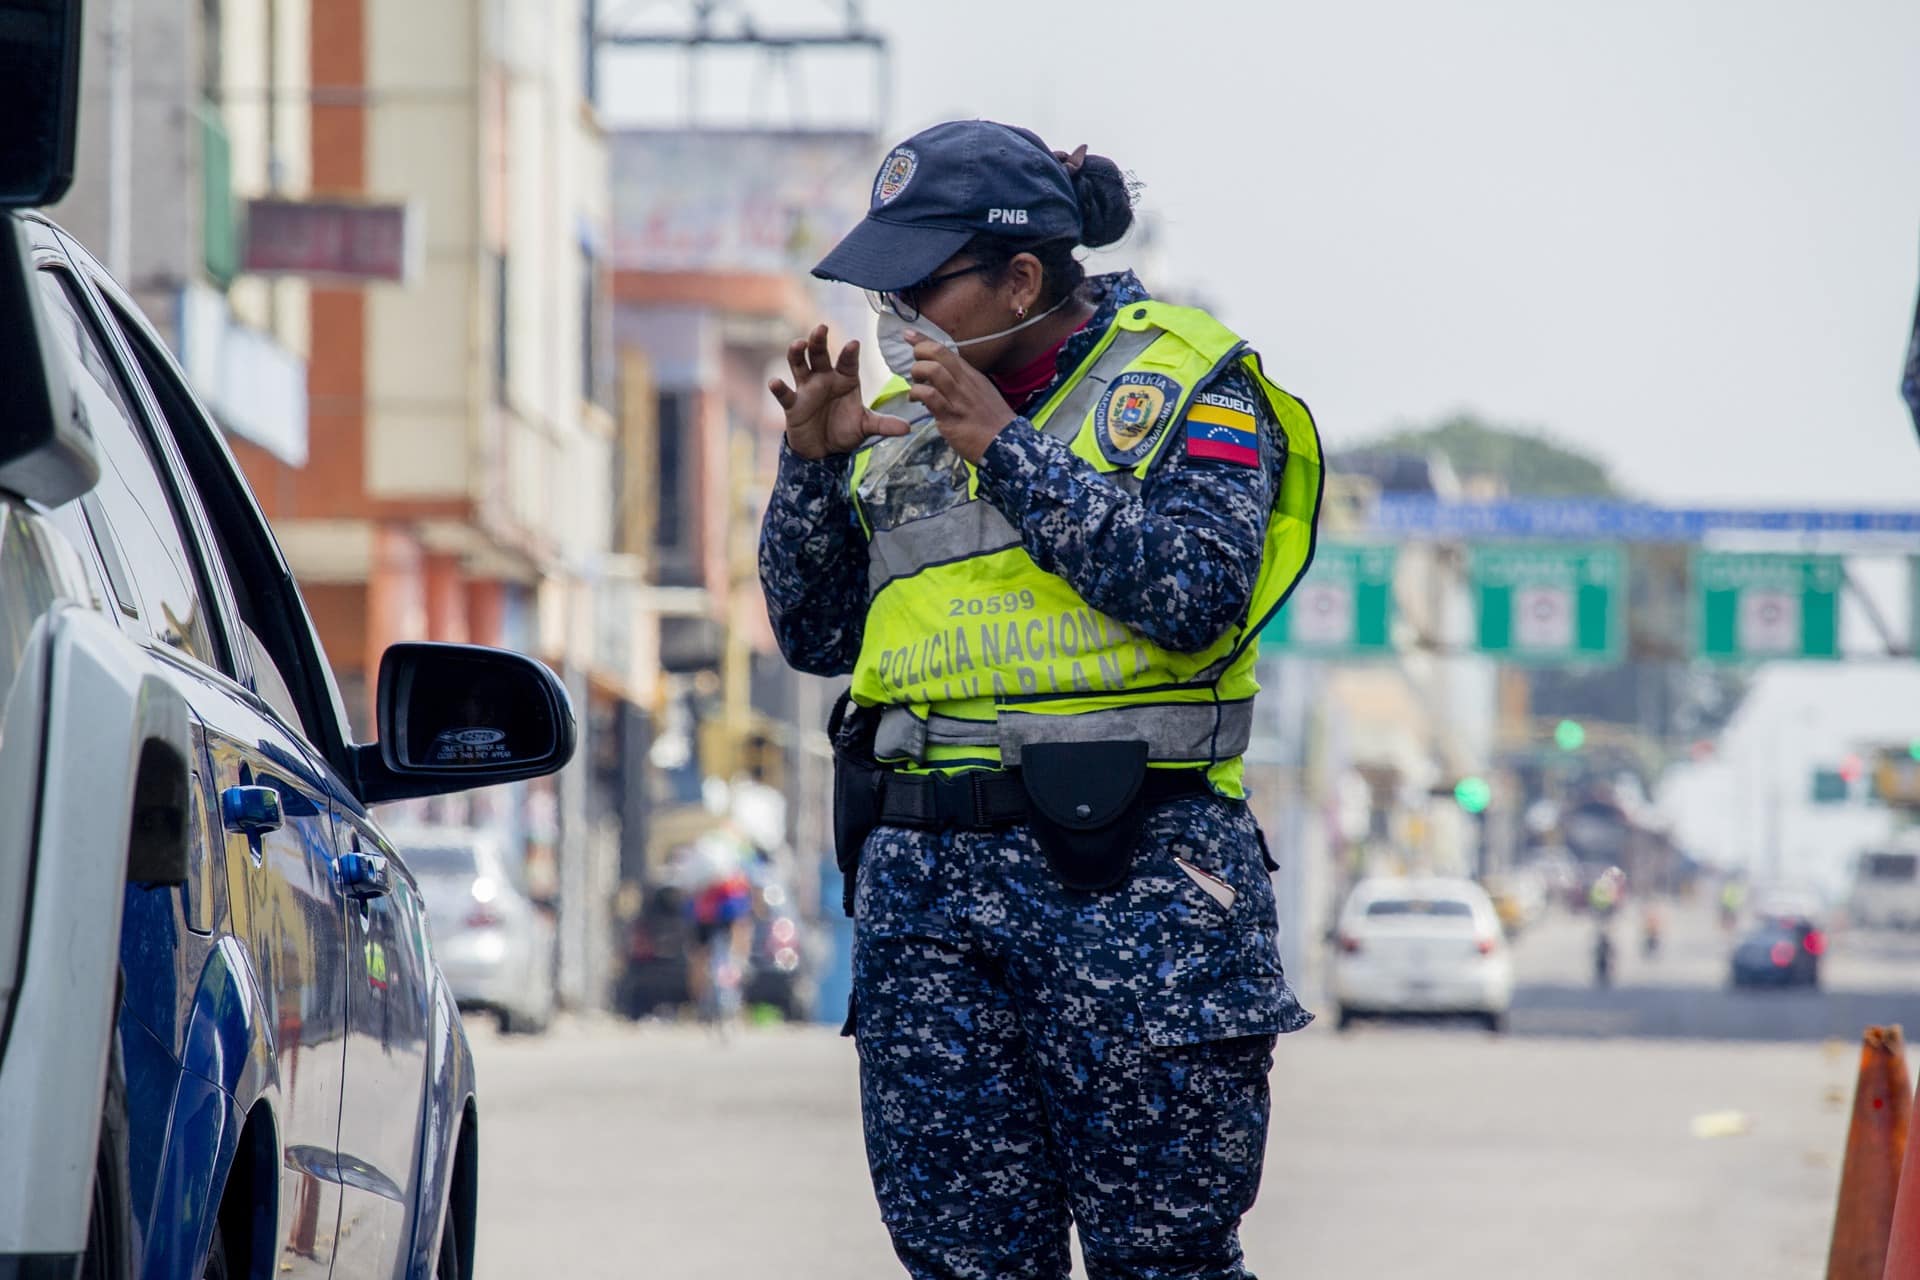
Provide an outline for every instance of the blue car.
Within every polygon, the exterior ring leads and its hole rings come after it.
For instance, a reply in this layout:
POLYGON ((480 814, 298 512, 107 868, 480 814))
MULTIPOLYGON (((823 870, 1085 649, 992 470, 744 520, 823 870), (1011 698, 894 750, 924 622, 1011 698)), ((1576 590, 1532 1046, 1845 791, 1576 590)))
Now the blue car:
POLYGON ((574 713, 553 673, 525 656, 464 645, 395 645, 379 666, 377 744, 356 743, 300 593, 221 435, 133 304, 78 243, 34 214, 0 213, 0 867, 0 1277, 467 1277, 472 1275, 479 1122, 472 1061, 457 1009, 429 946, 425 911, 412 874, 368 811, 372 804, 533 777, 562 767, 574 750, 574 713))

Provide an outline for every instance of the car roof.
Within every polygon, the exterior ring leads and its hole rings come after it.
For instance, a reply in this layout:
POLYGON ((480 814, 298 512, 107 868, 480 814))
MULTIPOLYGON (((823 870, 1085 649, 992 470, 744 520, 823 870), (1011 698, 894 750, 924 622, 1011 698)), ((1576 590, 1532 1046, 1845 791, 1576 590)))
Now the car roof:
POLYGON ((1361 881, 1353 891, 1349 901, 1368 902, 1383 899, 1453 899, 1478 904, 1487 901, 1485 892, 1480 886, 1465 878, 1434 876, 1411 876, 1407 877, 1374 877, 1361 881))
POLYGON ((498 853, 503 845, 498 834, 486 829, 461 826, 399 823, 382 825, 382 831, 393 845, 403 853, 411 848, 425 847, 444 848, 467 848, 483 853, 498 853))

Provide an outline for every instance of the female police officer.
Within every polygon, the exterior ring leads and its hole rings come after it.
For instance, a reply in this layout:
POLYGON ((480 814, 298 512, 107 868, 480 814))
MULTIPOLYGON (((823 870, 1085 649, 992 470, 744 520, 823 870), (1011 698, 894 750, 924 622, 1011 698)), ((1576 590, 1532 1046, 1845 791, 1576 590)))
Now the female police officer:
POLYGON ((1263 840, 1243 801, 1241 758, 1250 734, 1256 638, 1310 560, 1320 489, 1319 442, 1305 408, 1268 380, 1248 347, 1204 312, 1154 302, 1130 272, 1087 280, 1072 251, 1116 242, 1132 222, 1130 188, 1111 160, 1051 152, 1026 130, 973 120, 936 126, 892 150, 876 177, 868 215, 814 271, 871 292, 892 379, 869 410, 860 397, 857 343, 831 355, 824 325, 788 351, 794 381, 770 386, 786 415, 786 446, 762 533, 759 565, 776 635, 794 667, 853 679, 835 726, 842 863, 858 859, 853 1010, 868 1157, 894 1248, 914 1277, 1066 1277, 1071 1218, 1093 1277, 1244 1277, 1237 1231, 1261 1177, 1273 1038, 1308 1023, 1276 959, 1276 913, 1263 840))

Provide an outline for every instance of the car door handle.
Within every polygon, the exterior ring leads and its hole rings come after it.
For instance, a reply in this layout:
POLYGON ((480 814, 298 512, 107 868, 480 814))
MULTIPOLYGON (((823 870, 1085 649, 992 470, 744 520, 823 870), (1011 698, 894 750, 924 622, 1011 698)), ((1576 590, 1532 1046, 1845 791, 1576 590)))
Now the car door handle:
POLYGON ((388 860, 384 855, 355 851, 342 854, 338 860, 338 875, 343 890, 358 901, 386 896, 390 890, 390 876, 388 860))
POLYGON ((224 829, 228 832, 253 836, 280 829, 283 823, 281 799, 278 791, 271 787, 252 785, 235 785, 224 790, 221 795, 221 810, 224 829))

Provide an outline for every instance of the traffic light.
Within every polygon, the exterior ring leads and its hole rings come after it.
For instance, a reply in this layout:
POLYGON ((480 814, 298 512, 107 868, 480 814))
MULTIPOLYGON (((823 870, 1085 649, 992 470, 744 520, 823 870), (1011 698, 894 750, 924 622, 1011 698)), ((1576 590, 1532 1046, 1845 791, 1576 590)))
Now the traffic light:
POLYGON ((1916 762, 1920 762, 1920 738, 1916 738, 1911 740, 1908 746, 1908 752, 1910 759, 1916 762))
POLYGON ((1461 809, 1470 814, 1479 815, 1488 808, 1492 796, 1491 787, 1486 779, 1476 776, 1467 776, 1458 782, 1454 790, 1454 796, 1461 809))
POLYGON ((1583 725, 1573 719, 1563 719, 1557 725, 1554 732, 1555 743, 1563 752, 1574 752, 1580 750, 1586 739, 1586 732, 1583 725))
POLYGON ((1838 773, 1850 787, 1858 783, 1865 774, 1865 764, 1862 758, 1856 754, 1850 754, 1842 758, 1838 768, 1838 773))
POLYGON ((1815 769, 1812 776, 1811 801, 1816 804, 1844 804, 1850 797, 1851 785, 1840 770, 1815 769))

